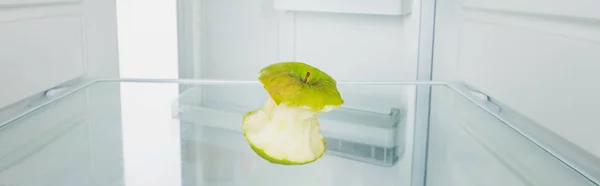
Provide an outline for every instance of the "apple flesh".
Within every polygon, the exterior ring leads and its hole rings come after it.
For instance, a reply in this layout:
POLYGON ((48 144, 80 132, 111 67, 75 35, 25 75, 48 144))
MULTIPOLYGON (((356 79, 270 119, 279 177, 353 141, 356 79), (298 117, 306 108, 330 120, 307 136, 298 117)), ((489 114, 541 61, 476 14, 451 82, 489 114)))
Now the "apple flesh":
POLYGON ((290 165, 297 165, 310 163, 321 157, 325 151, 325 141, 320 132, 319 123, 317 119, 318 113, 304 107, 290 107, 285 104, 277 105, 272 99, 268 99, 262 108, 250 112, 243 117, 243 127, 244 135, 249 142, 252 148, 258 155, 272 163, 290 165))
POLYGON ((270 96, 261 108, 249 112, 242 118, 242 127, 244 134, 252 149, 262 158, 272 163, 287 165, 300 165, 313 162, 322 157, 326 150, 324 137, 321 135, 318 117, 320 113, 328 112, 344 103, 337 89, 336 81, 327 74, 312 66, 299 62, 284 62, 271 65, 261 70, 259 78, 270 96))

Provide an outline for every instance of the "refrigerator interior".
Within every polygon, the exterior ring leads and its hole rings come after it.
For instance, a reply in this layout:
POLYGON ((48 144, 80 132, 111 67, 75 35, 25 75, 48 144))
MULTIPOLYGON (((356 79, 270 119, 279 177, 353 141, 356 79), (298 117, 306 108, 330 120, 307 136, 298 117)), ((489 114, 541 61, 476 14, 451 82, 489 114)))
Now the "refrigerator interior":
MULTIPOLYGON (((166 7, 147 8, 160 2, 85 0, 0 0, 0 52, 0 72, 0 88, 0 124, 13 124, 0 126, 0 158, 0 185, 109 185, 180 184, 208 184, 180 178, 195 172, 215 181, 214 185, 244 185, 241 181, 217 183, 222 179, 231 181, 231 172, 244 176, 236 167, 245 162, 259 162, 248 149, 239 151, 240 139, 229 148, 203 144, 170 133, 172 128, 161 125, 176 120, 181 127, 202 123, 232 123, 229 129, 235 131, 239 110, 256 107, 264 95, 259 88, 207 88, 188 82, 170 82, 165 85, 149 80, 131 79, 151 84, 90 86, 73 93, 65 90, 74 90, 94 79, 139 78, 178 78, 204 80, 254 81, 259 68, 277 61, 302 61, 317 66, 342 82, 355 81, 377 83, 408 81, 414 85, 370 88, 356 87, 347 89, 350 101, 341 112, 331 113, 330 124, 324 130, 338 146, 332 147, 324 162, 295 172, 271 167, 261 180, 282 172, 286 175, 305 174, 311 179, 299 180, 325 185, 502 185, 597 185, 600 176, 600 149, 596 144, 598 127, 595 123, 600 87, 596 82, 600 47, 599 2, 594 0, 552 1, 530 0, 500 2, 467 0, 358 0, 344 3, 334 0, 179 0, 166 7), (160 153, 144 158, 124 158, 124 154, 144 157, 155 152, 149 142, 161 144, 173 151, 168 156, 172 162, 178 159, 197 160, 198 164, 179 164, 167 161, 161 163, 169 173, 137 167, 147 161, 160 162, 160 153), (162 140, 179 142, 192 149, 210 149, 210 153, 201 155, 213 161, 182 154, 162 140), (145 136, 123 141, 122 136, 149 129, 141 125, 122 125, 141 121, 154 123, 156 139, 145 136), (145 105, 160 110, 156 121, 143 117, 145 105), (361 121, 383 121, 389 124, 373 128, 352 124, 361 121), (441 86, 421 85, 414 80, 439 82, 441 86), (144 177, 140 180, 125 179, 126 175, 144 177), (179 56, 165 58, 162 54, 171 52, 179 56), (61 88, 56 95, 46 90, 61 88), (167 14, 152 14, 168 8, 167 14), (206 167, 221 167, 214 173, 206 167), (60 100, 46 107, 39 107, 55 100, 60 100), (374 152, 365 156, 364 149, 374 152), (136 28, 127 32, 119 29, 136 28), (34 171, 30 167, 44 167, 34 171), (147 14, 136 12, 143 9, 147 14)), ((208 129, 192 134, 213 135, 208 140, 230 135, 239 138, 234 131, 208 129)))
POLYGON ((482 185, 567 185, 595 186, 593 177, 568 159, 560 159, 541 144, 524 135, 522 126, 505 122, 487 106, 468 94, 460 85, 437 82, 425 83, 395 82, 389 83, 341 83, 339 87, 348 105, 321 116, 322 131, 327 141, 327 154, 316 162, 302 166, 283 166, 270 163, 259 157, 250 148, 241 131, 240 122, 242 116, 250 110, 260 107, 268 96, 257 82, 178 80, 98 80, 70 89, 59 97, 52 98, 2 123, 0 130, 0 184, 33 186, 44 185, 110 185, 121 186, 154 185, 235 185, 243 186, 266 185, 322 185, 327 186, 350 185, 358 186, 383 185, 395 186, 422 185, 434 186, 441 185, 477 186, 482 185), (431 110, 429 141, 425 146, 412 142, 415 122, 413 118, 420 106, 415 105, 414 94, 420 87, 429 89, 438 94, 432 98, 432 105, 439 106, 431 110), (364 96, 387 97, 386 102, 351 108, 364 103, 364 96), (216 95, 240 93, 249 93, 244 102, 230 100, 216 95), (427 158, 427 165, 418 163, 415 157, 427 158), (426 155, 415 150, 427 147, 426 155), (423 174, 426 184, 417 178, 423 174), (375 93, 363 90, 382 90, 375 93))
POLYGON ((236 80, 254 80, 261 67, 276 61, 300 61, 315 65, 326 71, 340 81, 395 81, 416 79, 417 38, 419 37, 419 11, 413 9, 420 7, 418 2, 398 0, 381 0, 369 3, 358 1, 352 2, 328 1, 334 8, 325 10, 306 8, 312 6, 318 7, 329 3, 305 2, 306 6, 292 4, 287 9, 276 6, 288 1, 258 0, 245 1, 233 0, 220 1, 208 0, 188 0, 180 2, 179 17, 179 38, 181 77, 193 78, 236 80), (377 12, 389 6, 399 9, 397 13, 377 12), (346 11, 344 6, 363 7, 346 11), (295 7, 303 10, 295 11, 295 7), (404 9, 411 11, 400 11, 404 9))
MULTIPOLYGON (((600 101, 592 95, 600 93, 600 87, 594 82, 596 69, 600 69, 598 37, 600 33, 597 26, 599 14, 591 8, 600 6, 596 1, 579 0, 570 2, 528 0, 504 2, 458 0, 436 1, 398 1, 400 6, 412 9, 399 9, 394 13, 386 12, 385 8, 374 11, 370 8, 379 6, 386 7, 391 1, 375 1, 361 9, 348 9, 349 6, 362 3, 358 1, 335 6, 328 1, 321 4, 310 1, 294 4, 301 1, 236 1, 195 0, 182 2, 180 25, 185 29, 180 30, 180 65, 185 66, 180 76, 190 78, 241 80, 254 80, 257 70, 273 61, 301 61, 316 65, 330 73, 340 81, 394 81, 427 80, 456 81, 468 87, 486 103, 500 107, 499 112, 514 123, 526 123, 518 127, 535 138, 547 149, 560 155, 595 177, 599 172, 600 149, 594 143, 599 125, 594 125, 596 108, 600 101), (320 10, 318 5, 329 5, 320 10)), ((417 125, 414 136, 423 136, 426 130, 417 125)), ((429 90, 417 90, 417 95, 426 96, 429 90)), ((439 112, 432 112, 431 118, 414 120, 434 120, 439 112)), ((428 101, 417 100, 417 105, 426 105, 428 101)), ((424 138, 417 138, 416 144, 422 143, 424 138)), ((432 104, 431 109, 438 109, 439 105, 432 104)), ((426 162, 418 157, 414 162, 426 162)), ((231 100, 242 99, 232 95, 231 100)))
MULTIPOLYGON (((200 79, 241 80, 255 80, 257 72, 263 67, 275 61, 301 61, 318 67, 334 77, 338 81, 384 82, 417 80, 417 49, 419 33, 419 13, 420 1, 389 0, 344 2, 332 0, 327 1, 263 0, 242 1, 238 0, 190 0, 180 2, 178 12, 179 21, 180 77, 200 79)), ((402 157, 397 160, 374 161, 370 163, 386 165, 396 161, 403 166, 392 166, 393 171, 386 171, 382 168, 376 168, 372 171, 363 171, 366 177, 381 179, 382 185, 389 177, 382 175, 394 174, 399 176, 395 182, 402 185, 410 184, 412 153, 414 110, 403 109, 406 125, 403 130, 384 132, 380 131, 366 130, 362 137, 354 132, 365 129, 347 127, 343 124, 333 124, 323 129, 336 135, 356 137, 351 142, 370 144, 388 143, 392 137, 400 136, 405 145, 399 147, 402 157)), ((346 105, 347 108, 373 112, 379 114, 390 114, 390 108, 403 108, 396 106, 386 106, 391 104, 402 105, 389 100, 413 103, 415 90, 391 89, 392 90, 356 89, 357 96, 350 99, 361 100, 346 105)), ((260 91, 244 92, 244 96, 230 93, 202 93, 206 103, 217 98, 239 106, 259 101, 252 98, 264 94, 260 91)), ((335 170, 341 175, 349 175, 358 168, 343 168, 335 170)), ((359 155, 350 158, 365 159, 359 155)), ((391 143, 380 146, 388 148, 391 143)), ((337 166, 344 167, 341 161, 337 166)))

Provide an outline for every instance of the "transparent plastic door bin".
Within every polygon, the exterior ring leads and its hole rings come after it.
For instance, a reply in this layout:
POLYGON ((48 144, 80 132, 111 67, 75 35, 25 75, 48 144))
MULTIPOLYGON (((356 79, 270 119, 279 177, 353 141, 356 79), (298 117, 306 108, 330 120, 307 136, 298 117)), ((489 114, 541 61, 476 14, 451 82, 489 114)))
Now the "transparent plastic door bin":
POLYGON ((262 106, 268 95, 259 82, 169 80, 98 80, 68 89, 62 94, 52 97, 42 97, 20 104, 28 110, 0 122, 0 186, 412 186, 595 186, 594 169, 584 173, 578 166, 562 159, 516 128, 451 84, 426 82, 354 83, 339 82, 338 87, 345 102, 342 107, 320 116, 321 130, 327 142, 327 150, 325 156, 313 163, 299 166, 285 166, 268 163, 253 152, 241 132, 241 117, 247 112, 262 106), (430 90, 431 94, 416 93, 430 90))

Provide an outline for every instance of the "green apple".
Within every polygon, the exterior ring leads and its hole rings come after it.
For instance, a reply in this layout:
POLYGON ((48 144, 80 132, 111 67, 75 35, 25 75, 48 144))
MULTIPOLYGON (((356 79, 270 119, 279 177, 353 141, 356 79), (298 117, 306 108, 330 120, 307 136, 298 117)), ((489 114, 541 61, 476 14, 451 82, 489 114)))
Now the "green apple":
POLYGON ((263 83, 265 88, 271 97, 278 105, 282 103, 292 107, 299 106, 308 107, 315 111, 319 111, 323 110, 327 111, 335 107, 342 105, 343 101, 337 87, 337 82, 331 76, 312 66, 299 62, 283 62, 270 65, 262 69, 259 74, 259 80, 263 83))
POLYGON ((261 70, 259 74, 259 79, 270 96, 261 108, 249 112, 243 116, 242 127, 244 134, 252 149, 262 158, 272 163, 287 165, 300 165, 313 162, 320 158, 325 152, 325 141, 320 132, 318 117, 320 113, 328 112, 338 107, 344 103, 337 88, 337 82, 330 76, 315 67, 299 62, 283 62, 270 65, 261 70))

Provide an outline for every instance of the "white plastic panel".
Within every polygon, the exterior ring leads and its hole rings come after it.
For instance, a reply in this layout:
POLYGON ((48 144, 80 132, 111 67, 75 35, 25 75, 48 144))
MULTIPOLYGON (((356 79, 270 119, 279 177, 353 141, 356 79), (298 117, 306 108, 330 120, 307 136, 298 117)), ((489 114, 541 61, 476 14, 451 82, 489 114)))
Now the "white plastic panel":
POLYGON ((460 45, 461 51, 461 78, 489 93, 554 131, 560 133, 577 144, 592 151, 595 155, 600 155, 600 149, 596 149, 595 137, 600 130, 600 126, 596 125, 598 110, 600 90, 595 81, 598 77, 597 73, 600 68, 600 63, 596 60, 600 59, 600 44, 594 41, 554 35, 542 33, 538 31, 519 28, 504 27, 492 24, 472 22, 466 24, 470 29, 464 31, 465 38, 460 45), (486 37, 493 34, 497 37, 486 37), (483 43, 494 43, 489 45, 483 43))
MULTIPOLYGON (((256 80, 256 74, 263 67, 279 61, 301 61, 315 66, 333 76, 337 81, 389 81, 410 80, 415 78, 416 62, 407 59, 411 54, 404 39, 409 34, 405 32, 404 17, 395 16, 345 14, 333 14, 309 12, 291 12, 281 13, 272 9, 274 1, 266 0, 200 0, 199 20, 193 32, 200 36, 200 46, 197 50, 199 58, 196 62, 200 64, 201 71, 198 78, 238 80, 256 80), (378 67, 377 71, 364 70, 378 67), (340 68, 341 63, 345 64, 340 68)), ((403 95, 405 90, 365 90, 354 91, 356 96, 348 99, 360 100, 360 107, 373 111, 386 113, 390 110, 380 110, 383 105, 399 103, 386 98, 398 98, 398 95, 403 95), (360 95, 371 95, 376 92, 379 96, 365 98, 360 95)), ((236 94, 217 94, 225 100, 237 100, 240 104, 256 96, 262 96, 262 92, 246 92, 244 98, 236 94)), ((359 106, 346 104, 351 108, 359 106)))
POLYGON ((600 1, 590 0, 559 1, 525 0, 493 1, 457 0, 438 1, 437 9, 436 38, 434 69, 434 78, 440 80, 460 80, 487 94, 591 153, 600 158, 600 147, 593 142, 600 140, 597 134, 600 129, 596 117, 600 103, 600 85, 597 81, 600 77, 597 73, 600 69, 600 13, 598 9, 600 1))
POLYGON ((410 21, 411 26, 406 26, 407 17, 395 16, 349 14, 336 14, 309 12, 278 12, 273 9, 273 0, 199 0, 196 14, 192 17, 200 19, 191 23, 195 37, 199 37, 194 60, 200 67, 195 78, 249 80, 256 80, 256 74, 263 66, 280 61, 302 61, 318 67, 333 76, 340 81, 388 81, 411 80, 415 79, 416 62, 412 59, 416 52, 407 43, 418 34, 413 32, 412 25, 419 26, 410 21), (375 73, 364 70, 375 67, 381 69, 375 73), (339 67, 339 63, 345 63, 344 68, 339 67))
MULTIPOLYGON (((518 130, 512 129, 513 124, 504 122, 470 101, 465 97, 445 89, 434 87, 432 91, 432 103, 430 133, 430 139, 428 147, 427 186, 483 186, 500 185, 523 186, 539 185, 550 186, 596 186, 592 181, 573 169, 572 164, 568 165, 540 147, 538 143, 530 140, 518 130)), ((484 108, 493 108, 486 106, 489 104, 484 104, 484 108)))
POLYGON ((115 2, 102 0, 0 0, 0 77, 3 81, 0 81, 0 108, 73 79, 84 76, 91 77, 118 77, 118 67, 115 2))
POLYGON ((54 4, 58 4, 75 3, 83 1, 84 0, 0 0, 0 7, 11 7, 26 6, 39 5, 54 4))
POLYGON ((340 15, 305 13, 297 13, 295 19, 295 54, 296 60, 312 64, 326 71, 338 80, 355 81, 385 81, 409 79, 413 79, 415 75, 415 65, 402 59, 409 54, 404 52, 405 48, 409 48, 404 41, 405 36, 402 17, 376 16, 352 15, 340 15), (340 69, 340 64, 346 66, 340 69), (372 71, 368 70, 373 68, 378 68, 372 71))
POLYGON ((0 80, 0 86, 3 91, 0 92, 0 108, 6 105, 62 83, 84 74, 83 36, 82 29, 83 22, 81 16, 74 14, 48 16, 37 18, 29 18, 22 20, 18 18, 4 22, 0 22, 0 80))
POLYGON ((541 14, 547 15, 562 16, 585 18, 592 18, 596 19, 600 18, 600 11, 598 11, 600 5, 600 1, 594 0, 504 0, 500 1, 496 0, 462 0, 462 4, 464 7, 506 11, 517 12, 541 14))
POLYGON ((301 11, 324 12, 348 13, 365 14, 400 15, 410 13, 410 0, 354 0, 350 1, 344 0, 275 0, 275 8, 282 10, 301 11))

